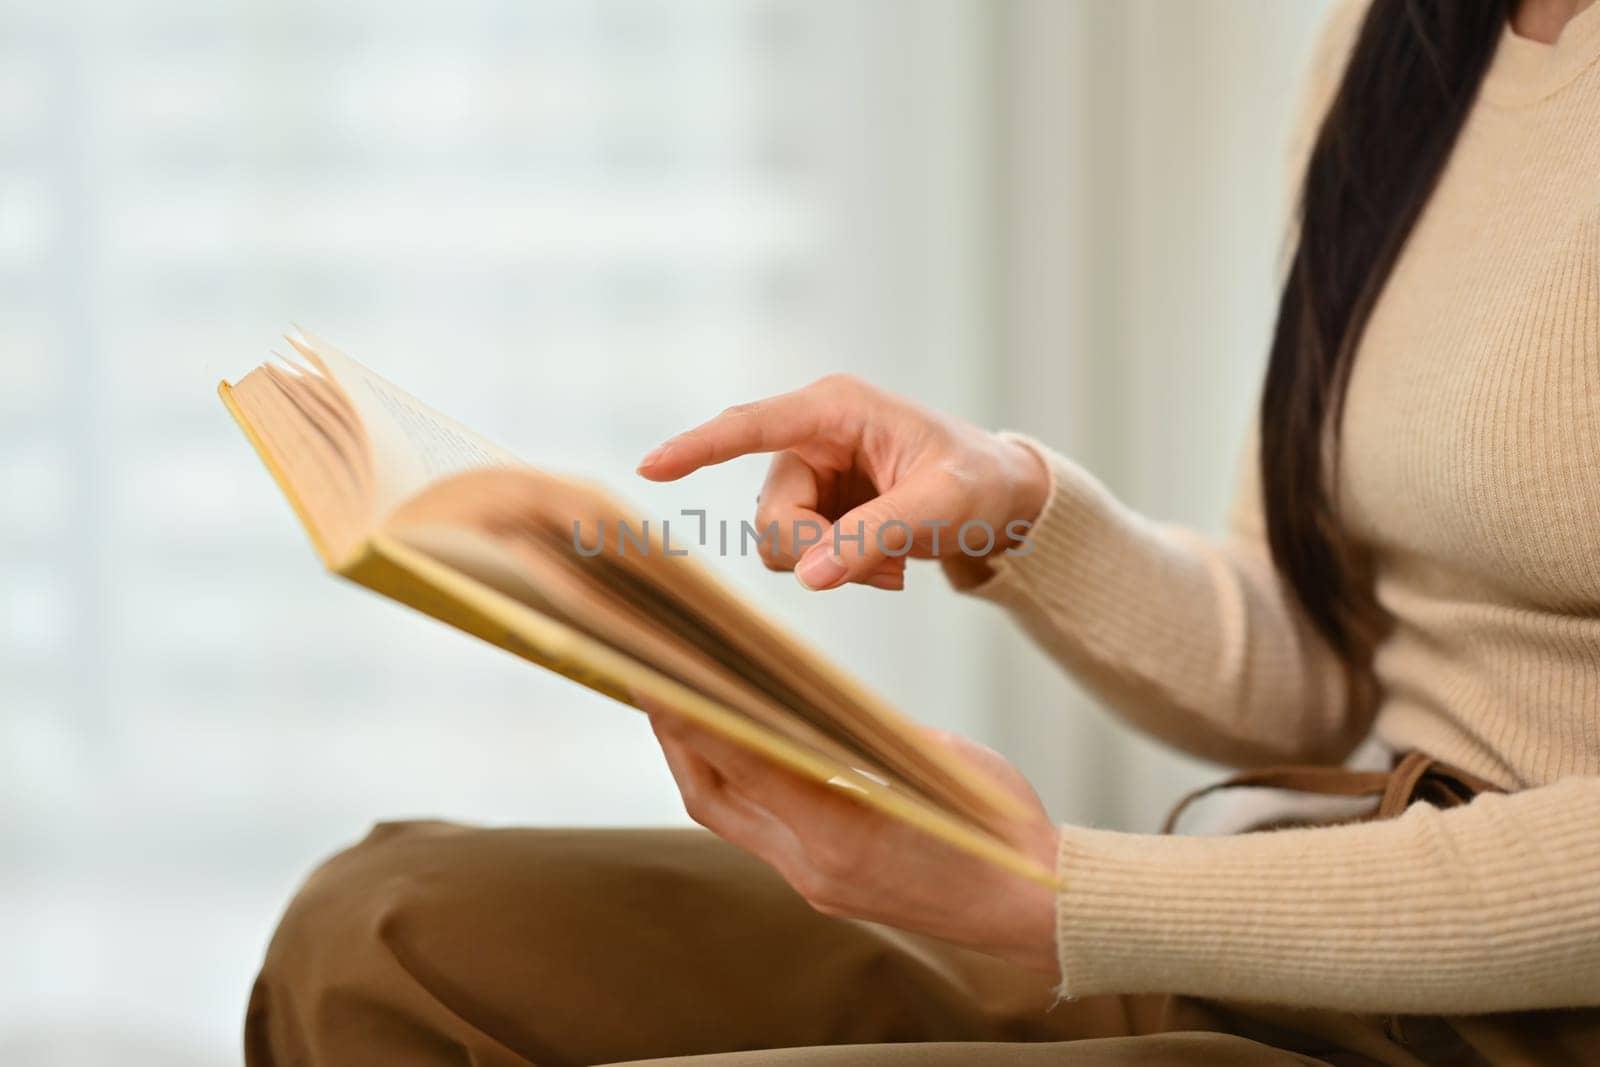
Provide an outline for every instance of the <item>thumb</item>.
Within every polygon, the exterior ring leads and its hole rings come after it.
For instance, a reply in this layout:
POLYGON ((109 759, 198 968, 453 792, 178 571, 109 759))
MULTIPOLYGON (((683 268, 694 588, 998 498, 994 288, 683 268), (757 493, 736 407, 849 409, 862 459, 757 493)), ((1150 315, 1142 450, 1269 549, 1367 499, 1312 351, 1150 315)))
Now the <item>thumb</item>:
POLYGON ((823 540, 809 549, 795 565, 796 575, 802 585, 814 590, 827 590, 849 582, 865 582, 887 570, 898 569, 913 547, 916 517, 931 514, 916 483, 906 483, 865 503, 845 514, 825 534, 823 540))

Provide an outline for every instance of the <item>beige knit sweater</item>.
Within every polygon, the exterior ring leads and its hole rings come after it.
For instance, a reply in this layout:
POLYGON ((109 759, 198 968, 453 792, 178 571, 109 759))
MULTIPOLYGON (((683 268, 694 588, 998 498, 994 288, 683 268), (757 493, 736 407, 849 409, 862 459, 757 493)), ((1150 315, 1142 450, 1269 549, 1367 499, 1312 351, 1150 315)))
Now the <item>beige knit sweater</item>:
MULTIPOLYGON (((1255 478, 1245 475, 1228 538, 1212 541, 1132 514, 1078 466, 1043 449, 1055 483, 1026 557, 1007 556, 977 592, 1008 607, 1045 648, 1133 723, 1185 750, 1233 764, 1339 760, 1372 729, 1394 750, 1418 749, 1518 791, 1442 812, 1421 804, 1391 822, 1220 837, 1165 837, 1066 827, 1061 834, 1058 938, 1065 993, 1166 991, 1371 1011, 1449 1013, 1600 1004, 1600 2, 1581 12, 1550 47, 1506 33, 1440 185, 1389 280, 1357 355, 1344 426, 1342 495, 1352 533, 1374 556, 1376 597, 1393 621, 1372 668, 1377 698, 1367 701, 1302 616, 1268 560, 1255 478)), ((1362 8, 1345 2, 1329 21, 1303 126, 1315 126, 1339 73, 1362 8)))

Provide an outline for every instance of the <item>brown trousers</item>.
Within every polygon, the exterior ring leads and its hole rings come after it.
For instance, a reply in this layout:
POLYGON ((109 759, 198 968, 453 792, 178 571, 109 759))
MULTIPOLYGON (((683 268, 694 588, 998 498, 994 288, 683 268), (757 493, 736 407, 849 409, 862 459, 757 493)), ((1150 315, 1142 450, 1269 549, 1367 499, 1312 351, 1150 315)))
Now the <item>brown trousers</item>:
POLYGON ((1464 1019, 1389 1019, 1162 996, 1102 996, 1055 1004, 1048 979, 969 951, 874 924, 820 916, 765 866, 701 831, 485 829, 435 822, 386 823, 312 874, 283 917, 250 1000, 245 1035, 247 1067, 540 1067, 649 1061, 679 1067, 736 1067, 757 1063, 834 1067, 1101 1065, 1506 1064, 1600 1063, 1600 1027, 1589 1010, 1464 1019))

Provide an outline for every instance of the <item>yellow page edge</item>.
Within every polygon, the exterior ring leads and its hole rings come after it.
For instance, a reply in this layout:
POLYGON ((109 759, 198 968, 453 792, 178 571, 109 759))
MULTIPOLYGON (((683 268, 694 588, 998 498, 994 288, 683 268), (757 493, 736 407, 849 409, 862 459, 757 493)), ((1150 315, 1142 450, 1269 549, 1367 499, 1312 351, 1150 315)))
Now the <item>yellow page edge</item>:
POLYGON ((245 416, 233 394, 232 384, 225 380, 218 384, 218 393, 227 409, 265 466, 300 522, 319 557, 327 568, 332 569, 336 567, 330 550, 289 480, 259 433, 245 416))

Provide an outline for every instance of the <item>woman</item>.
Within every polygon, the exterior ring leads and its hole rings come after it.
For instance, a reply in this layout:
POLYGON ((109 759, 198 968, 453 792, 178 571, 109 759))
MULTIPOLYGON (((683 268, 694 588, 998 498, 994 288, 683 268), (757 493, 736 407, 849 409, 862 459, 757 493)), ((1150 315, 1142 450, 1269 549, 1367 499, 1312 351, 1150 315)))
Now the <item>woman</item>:
MULTIPOLYGON (((1031 551, 975 560, 919 540, 912 555, 940 557, 955 585, 1005 605, 1044 647, 1138 726, 1193 753, 1241 766, 1324 764, 1244 779, 1327 792, 1383 794, 1378 818, 1218 837, 1139 835, 1050 826, 1041 808, 1014 836, 1064 880, 1058 895, 1000 873, 657 714, 652 722, 699 833, 489 831, 435 824, 388 825, 314 874, 283 920, 252 1002, 246 1043, 252 1064, 563 1064, 711 1054, 704 1064, 1599 1062, 1600 937, 1600 407, 1600 7, 1558 0, 1377 0, 1342 6, 1327 30, 1308 111, 1302 204, 1263 392, 1256 449, 1227 540, 1213 543, 1133 516, 1081 469, 1030 440, 987 434, 843 378, 731 411, 670 441, 640 465, 645 477, 665 481, 748 452, 775 452, 758 518, 883 523, 1031 522, 1031 551), (1329 770, 1371 733, 1396 757, 1392 772, 1329 770)), ((897 590, 905 569, 871 538, 769 559, 815 590, 856 582, 897 590)), ((998 757, 950 739, 1031 797, 1026 783, 998 757)))

